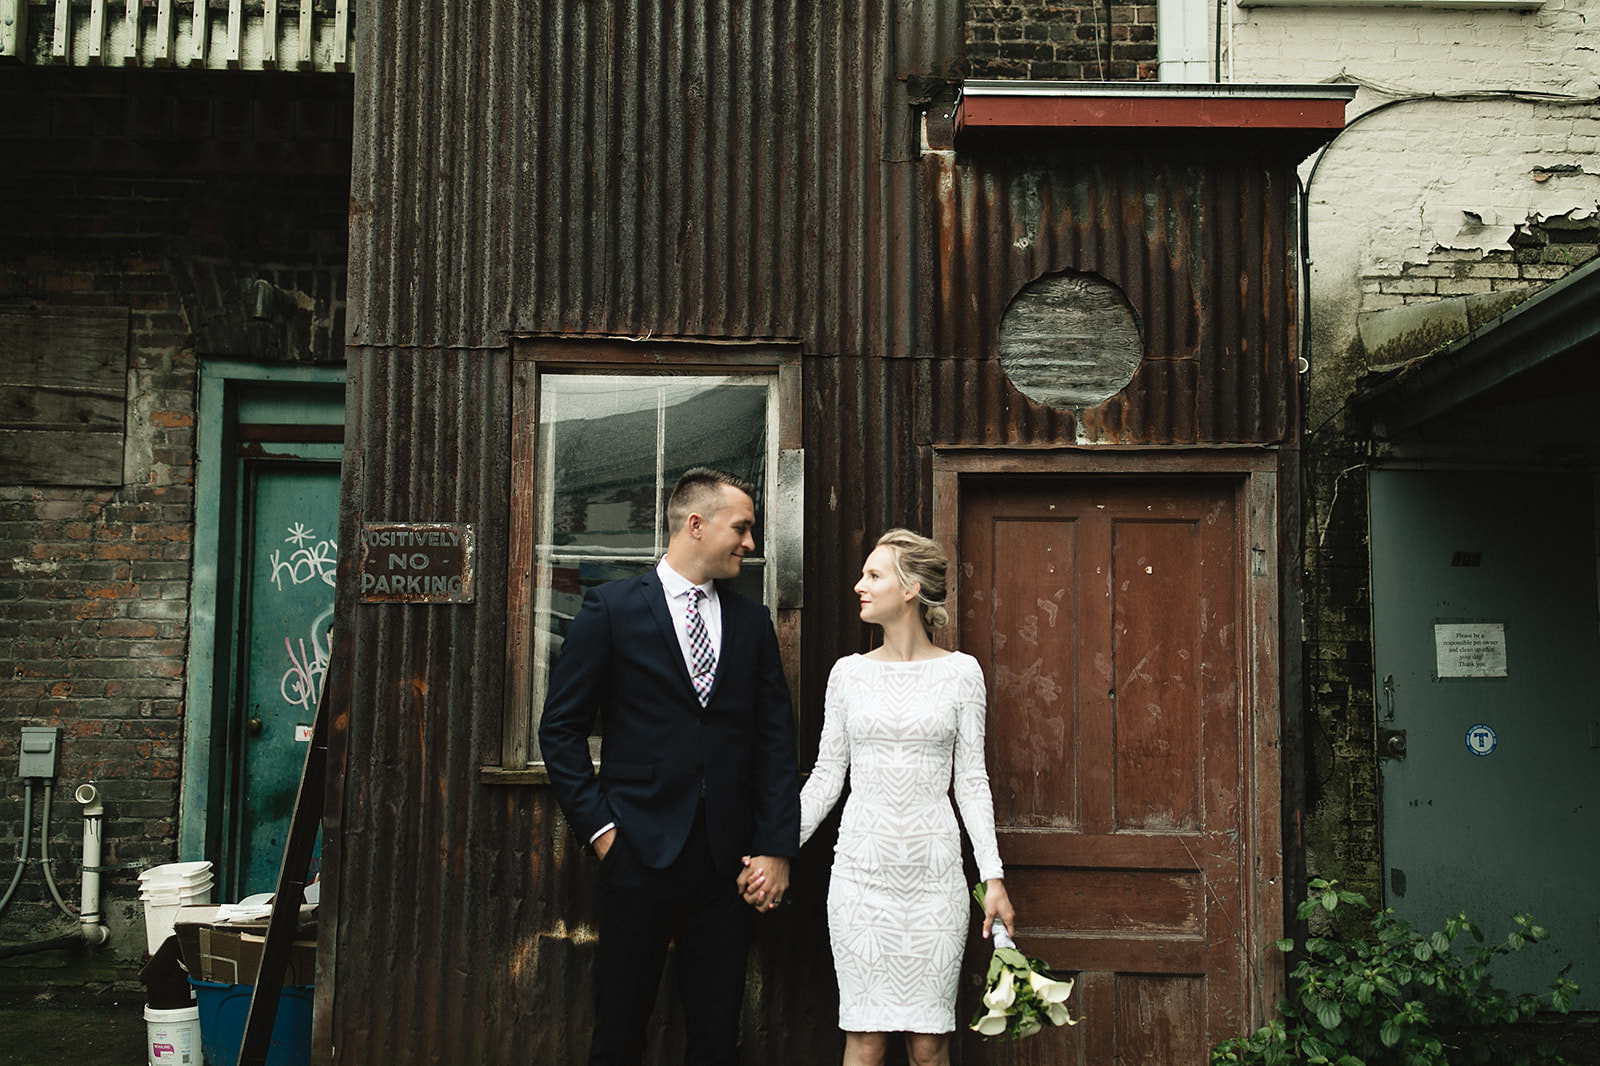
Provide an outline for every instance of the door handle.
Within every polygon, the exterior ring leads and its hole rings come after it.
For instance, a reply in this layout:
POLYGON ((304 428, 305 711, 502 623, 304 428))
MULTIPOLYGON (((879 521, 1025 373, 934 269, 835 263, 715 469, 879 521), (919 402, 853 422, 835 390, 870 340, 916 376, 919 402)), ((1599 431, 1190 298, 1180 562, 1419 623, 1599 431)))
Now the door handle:
POLYGON ((263 729, 263 720, 259 717, 252 717, 247 720, 246 726, 249 733, 254 736, 260 736, 263 729))
POLYGON ((1407 753, 1407 739, 1405 730, 1387 729, 1380 729, 1378 737, 1380 756, 1404 761, 1407 753))

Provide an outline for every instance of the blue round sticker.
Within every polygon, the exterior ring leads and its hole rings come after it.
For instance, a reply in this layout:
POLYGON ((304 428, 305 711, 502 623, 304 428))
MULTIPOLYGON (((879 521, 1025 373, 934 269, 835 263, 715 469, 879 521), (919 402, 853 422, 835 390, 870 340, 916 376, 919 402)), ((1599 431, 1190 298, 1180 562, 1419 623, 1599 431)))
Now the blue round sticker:
POLYGON ((1465 735, 1465 744, 1469 751, 1476 756, 1486 757, 1493 753, 1497 746, 1497 736, 1495 732, 1490 726, 1481 723, 1470 726, 1465 735))

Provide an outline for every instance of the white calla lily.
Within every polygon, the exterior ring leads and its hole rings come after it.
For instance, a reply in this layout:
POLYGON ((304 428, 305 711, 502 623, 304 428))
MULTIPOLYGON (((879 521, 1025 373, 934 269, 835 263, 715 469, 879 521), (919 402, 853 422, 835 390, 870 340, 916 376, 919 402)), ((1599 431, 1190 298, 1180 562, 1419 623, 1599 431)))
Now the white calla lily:
POLYGON ((989 1013, 979 1018, 971 1027, 981 1035, 988 1037, 998 1036, 1004 1032, 1008 1023, 1008 1016, 1004 1010, 991 1009, 989 1013))
POLYGON ((992 988, 982 997, 984 1004, 994 1011, 1003 1011, 1011 1006, 1015 1000, 1014 976, 1011 970, 1004 969, 992 988))
MULTIPOLYGON (((973 1018, 970 1028, 986 1038, 1021 1039, 1039 1032, 1046 1026, 1077 1025, 1082 1020, 1073 1018, 1065 1002, 1073 990, 1074 981, 1052 979, 1049 965, 1041 960, 1029 957, 1012 943, 1005 927, 997 922, 991 929, 995 947, 988 968, 985 989, 981 997, 984 1011, 973 1018)), ((985 884, 974 885, 974 896, 981 907, 984 902, 985 884)))
POLYGON ((1036 973, 1029 972, 1029 981, 1035 995, 1043 1002, 1047 1004, 1059 1004, 1064 1002, 1070 994, 1073 987, 1073 981, 1061 981, 1048 978, 1036 973))
POLYGON ((1063 1003, 1050 1003, 1045 1006, 1046 1016, 1051 1023, 1056 1026, 1066 1025, 1071 1026, 1078 1024, 1078 1020, 1072 1018, 1068 1009, 1063 1003))

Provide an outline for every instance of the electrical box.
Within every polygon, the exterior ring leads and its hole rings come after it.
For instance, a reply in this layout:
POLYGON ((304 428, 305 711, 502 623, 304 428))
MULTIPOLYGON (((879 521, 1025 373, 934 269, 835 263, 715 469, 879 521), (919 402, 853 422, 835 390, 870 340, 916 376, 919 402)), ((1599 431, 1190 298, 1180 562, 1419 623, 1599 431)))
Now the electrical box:
POLYGON ((25 727, 22 731, 19 766, 19 776, 23 778, 52 778, 56 777, 61 735, 59 727, 25 727))

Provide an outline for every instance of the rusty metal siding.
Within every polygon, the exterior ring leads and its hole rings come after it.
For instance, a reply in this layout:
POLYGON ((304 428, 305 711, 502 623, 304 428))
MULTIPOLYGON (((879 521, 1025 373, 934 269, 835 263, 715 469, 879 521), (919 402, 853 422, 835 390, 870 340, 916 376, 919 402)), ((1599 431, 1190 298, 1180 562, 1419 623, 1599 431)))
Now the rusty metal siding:
POLYGON ((934 157, 923 164, 923 187, 937 211, 930 243, 939 250, 935 351, 942 363, 935 373, 936 443, 1025 445, 1050 443, 1137 444, 1275 443, 1286 439, 1294 348, 1294 284, 1292 251, 1293 171, 1280 159, 1224 154, 1188 137, 1149 137, 1141 144, 1087 137, 1053 152, 934 157), (1066 270, 1096 273, 1122 288, 1139 318, 1145 356, 1128 388, 1096 408, 1074 413, 1040 408, 1010 386, 995 359, 1001 318, 1015 293, 1039 276, 1066 270))
POLYGON ((503 974, 527 943, 517 935, 518 896, 500 889, 536 874, 550 836, 521 823, 510 793, 486 792, 477 784, 478 770, 499 748, 498 718, 472 712, 500 700, 505 623, 502 596, 506 538, 503 524, 480 520, 505 505, 508 466, 502 439, 510 410, 504 357, 363 349, 352 353, 341 519, 341 542, 353 545, 361 522, 389 520, 465 521, 478 524, 480 595, 472 605, 417 606, 354 603, 353 582, 341 581, 337 656, 349 656, 350 697, 331 726, 330 765, 336 769, 329 792, 324 856, 338 922, 331 961, 337 995, 318 981, 319 1007, 342 1061, 406 1061, 379 1053, 387 1048, 460 1048, 463 1061, 495 1061, 489 1044, 507 1037, 460 1007, 521 987, 503 974))
MULTIPOLYGON (((827 667, 866 637, 848 595, 867 545, 888 524, 929 528, 934 446, 1279 443, 1291 432, 1293 286, 1289 250, 1294 161, 1175 137, 1063 141, 1056 147, 920 155, 907 87, 956 72, 964 4, 950 0, 880 6, 843 0, 638 0, 634 4, 421 1, 371 7, 360 21, 350 247, 350 393, 340 535, 351 545, 362 520, 476 523, 480 597, 465 607, 356 604, 349 575, 341 574, 338 649, 352 692, 334 727, 325 860, 336 928, 324 934, 316 1045, 340 1062, 581 1062, 592 1020, 592 867, 568 833, 547 788, 485 786, 479 769, 498 760, 505 692, 510 417, 510 333, 798 339, 803 348, 807 602, 802 645, 801 762, 813 758, 827 667), (1010 386, 995 357, 1000 316, 1024 283, 1061 269, 1096 272, 1122 287, 1139 316, 1147 355, 1127 390, 1079 414, 1039 406, 1010 386)), ((744 1017, 746 1054, 768 1062, 837 1059, 832 970, 821 928, 828 857, 814 846, 795 870, 801 903, 761 928, 744 1017)), ((672 1032, 657 1032, 649 1061, 671 1061, 672 1032)))
MULTIPOLYGON (((504 699, 506 527, 498 518, 509 512, 509 370, 507 353, 362 348, 352 352, 340 539, 352 545, 363 521, 467 521, 477 524, 479 595, 472 605, 356 603, 351 572, 341 573, 335 655, 348 669, 334 669, 349 693, 332 725, 324 833, 324 912, 334 916, 319 955, 316 1046, 336 1063, 438 1062, 582 1064, 593 1019, 594 864, 567 830, 549 789, 484 786, 480 770, 498 760, 504 699)), ((750 985, 745 1046, 767 1050, 780 1062, 836 1059, 830 956, 813 931, 821 925, 828 856, 818 854, 796 865, 797 882, 808 885, 797 908, 763 927, 753 954, 761 978, 750 985)), ((657 1031, 648 1063, 676 1062, 677 1030, 657 1031)))
POLYGON ((1134 144, 1084 138, 1022 159, 1013 144, 916 159, 908 73, 953 71, 962 9, 948 0, 902 5, 723 3, 456 5, 437 0, 362 20, 361 53, 384 57, 361 68, 352 223, 350 319, 354 344, 409 347, 501 347, 508 332, 799 339, 811 353, 990 357, 1004 305, 1023 284, 1056 269, 1094 270, 1121 286, 1142 315, 1148 353, 1140 381, 1078 439, 1095 441, 1188 442, 1281 439, 1285 419, 1273 405, 1287 365, 1277 316, 1291 311, 1284 222, 1292 173, 1269 160, 1196 155, 1195 140, 1151 133, 1134 144), (1175 409, 1172 393, 1186 383, 1201 390, 1193 409, 1175 409), (1246 232, 1253 209, 1275 211, 1269 232, 1246 232), (1148 362, 1193 358, 1195 368, 1156 370, 1148 362))
POLYGON ((915 224, 915 169, 884 164, 885 153, 909 159, 918 132, 903 77, 909 73, 952 76, 958 59, 961 5, 950 0, 903 5, 664 0, 615 5, 569 2, 467 4, 429 0, 374 10, 360 25, 357 131, 351 234, 352 324, 356 344, 482 348, 502 343, 507 332, 806 338, 825 351, 910 350, 912 283, 904 240, 915 224))

